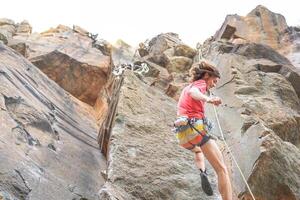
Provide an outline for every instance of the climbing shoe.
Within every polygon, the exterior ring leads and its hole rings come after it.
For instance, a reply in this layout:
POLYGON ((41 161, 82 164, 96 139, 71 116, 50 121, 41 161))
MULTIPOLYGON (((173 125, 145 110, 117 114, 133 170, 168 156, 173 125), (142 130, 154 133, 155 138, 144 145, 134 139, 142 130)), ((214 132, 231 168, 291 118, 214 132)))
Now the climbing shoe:
POLYGON ((207 175, 206 170, 204 172, 200 169, 201 185, 203 190, 208 196, 212 196, 213 195, 213 191, 209 182, 207 175))

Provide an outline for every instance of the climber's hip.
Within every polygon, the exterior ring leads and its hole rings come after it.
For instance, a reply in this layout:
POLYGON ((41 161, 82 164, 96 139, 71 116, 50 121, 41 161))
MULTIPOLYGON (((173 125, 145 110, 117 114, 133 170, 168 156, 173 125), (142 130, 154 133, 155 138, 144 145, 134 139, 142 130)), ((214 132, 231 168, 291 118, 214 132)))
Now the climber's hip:
POLYGON ((175 125, 174 123, 174 128, 173 130, 175 133, 179 145, 185 148, 190 150, 194 148, 196 146, 200 146, 200 147, 206 143, 210 138, 210 137, 207 133, 206 125, 204 124, 203 119, 195 118, 187 119, 189 120, 185 123, 181 123, 180 125, 175 125))

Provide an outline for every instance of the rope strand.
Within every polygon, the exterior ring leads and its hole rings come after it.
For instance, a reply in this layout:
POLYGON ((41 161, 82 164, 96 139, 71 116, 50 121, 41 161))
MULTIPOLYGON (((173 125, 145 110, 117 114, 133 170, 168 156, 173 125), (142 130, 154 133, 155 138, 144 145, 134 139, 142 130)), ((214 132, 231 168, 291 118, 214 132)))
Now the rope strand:
POLYGON ((229 146, 225 140, 225 138, 219 121, 218 115, 216 110, 215 105, 213 105, 214 111, 217 121, 218 126, 221 133, 222 139, 232 158, 240 173, 249 191, 251 196, 252 196, 253 200, 255 200, 255 198, 245 177, 234 156, 232 152, 229 147, 229 146))

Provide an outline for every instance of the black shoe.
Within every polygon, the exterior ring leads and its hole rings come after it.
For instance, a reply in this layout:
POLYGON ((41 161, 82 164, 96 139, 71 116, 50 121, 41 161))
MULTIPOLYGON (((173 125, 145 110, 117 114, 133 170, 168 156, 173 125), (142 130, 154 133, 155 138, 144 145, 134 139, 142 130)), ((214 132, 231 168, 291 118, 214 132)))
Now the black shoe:
POLYGON ((201 179, 201 185, 203 190, 208 196, 212 196, 213 195, 213 191, 209 182, 206 171, 205 169, 204 173, 201 169, 200 171, 201 171, 200 175, 201 179))

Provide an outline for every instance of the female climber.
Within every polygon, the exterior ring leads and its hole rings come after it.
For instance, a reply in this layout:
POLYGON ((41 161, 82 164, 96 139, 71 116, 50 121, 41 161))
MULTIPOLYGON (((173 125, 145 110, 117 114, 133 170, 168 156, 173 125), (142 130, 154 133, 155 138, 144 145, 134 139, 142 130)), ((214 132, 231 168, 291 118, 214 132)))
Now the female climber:
POLYGON ((216 97, 210 97, 205 94, 210 89, 216 86, 217 81, 220 77, 220 74, 217 68, 205 61, 201 61, 201 62, 194 64, 189 71, 191 78, 191 83, 182 90, 177 106, 177 119, 174 123, 175 132, 180 146, 192 151, 195 157, 195 164, 200 171, 201 185, 205 193, 210 196, 213 195, 213 191, 209 182, 205 168, 204 157, 205 156, 215 170, 218 177, 218 187, 223 200, 232 200, 232 190, 228 172, 221 153, 216 143, 208 134, 209 128, 204 112, 204 106, 206 102, 217 106, 222 103, 220 98, 216 97))

